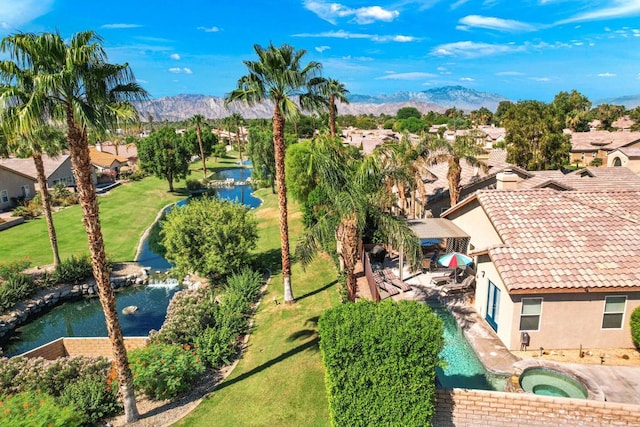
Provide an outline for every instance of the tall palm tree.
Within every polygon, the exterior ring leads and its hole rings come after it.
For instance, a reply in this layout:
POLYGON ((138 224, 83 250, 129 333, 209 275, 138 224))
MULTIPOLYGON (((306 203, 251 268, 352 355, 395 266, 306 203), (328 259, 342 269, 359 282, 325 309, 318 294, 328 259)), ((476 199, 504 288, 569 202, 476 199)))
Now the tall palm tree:
POLYGON ((364 158, 358 157, 328 134, 323 134, 313 141, 311 161, 318 185, 322 186, 327 197, 327 204, 315 208, 324 210, 316 224, 307 229, 301 237, 296 248, 296 253, 305 267, 318 251, 334 242, 341 267, 345 272, 347 296, 350 301, 355 300, 357 287, 356 266, 360 258, 363 238, 369 227, 373 228, 377 234, 407 255, 407 260, 414 270, 419 269, 422 258, 420 242, 404 220, 392 216, 386 209, 385 201, 389 199, 388 188, 383 185, 387 171, 376 156, 371 155, 364 158))
POLYGON ((244 163, 242 152, 242 145, 240 133, 240 126, 244 121, 243 117, 238 113, 233 113, 229 118, 231 123, 233 123, 235 130, 236 136, 236 140, 238 148, 241 165, 245 164, 244 163))
POLYGON ((202 138, 202 125, 206 123, 204 115, 196 114, 189 121, 194 125, 197 139, 199 146, 201 161, 202 159, 204 179, 207 180, 206 159, 204 153, 202 138))
POLYGON ((428 166, 443 162, 448 162, 448 168, 447 176, 450 198, 450 206, 454 206, 459 201, 461 186, 461 160, 465 160, 469 165, 479 167, 486 171, 488 168, 487 164, 476 157, 485 152, 483 147, 479 145, 472 136, 467 136, 457 137, 453 142, 427 135, 423 141, 429 148, 429 153, 426 161, 428 166))
POLYGON ((343 83, 335 79, 330 78, 326 79, 322 78, 318 85, 321 94, 327 98, 328 103, 329 121, 330 133, 331 137, 336 137, 336 120, 337 110, 336 101, 340 101, 341 103, 348 104, 349 102, 347 96, 350 92, 348 91, 343 83))
POLYGON ((83 210, 83 220, 88 237, 94 277, 98 287, 98 294, 105 316, 107 330, 112 346, 127 422, 133 422, 139 417, 136 405, 132 378, 116 307, 114 293, 110 283, 110 275, 106 260, 103 236, 101 231, 96 193, 92 181, 92 167, 90 161, 88 143, 88 127, 104 129, 108 124, 106 118, 114 114, 129 118, 134 109, 129 101, 145 99, 147 93, 136 83, 128 64, 110 64, 102 45, 102 40, 93 30, 74 34, 67 43, 58 33, 45 33, 38 35, 30 33, 20 33, 6 36, 0 44, 0 51, 7 53, 17 66, 33 70, 35 94, 20 108, 22 114, 40 117, 47 111, 54 120, 64 120, 67 127, 67 141, 73 165, 80 204, 83 210))
POLYGON ((42 155, 46 154, 50 156, 57 156, 64 147, 64 137, 61 132, 49 126, 43 126, 39 125, 40 117, 24 116, 19 114, 20 108, 34 92, 33 76, 30 70, 24 70, 10 61, 0 61, 0 78, 8 84, 0 84, 0 121, 5 129, 3 133, 7 136, 0 144, 4 143, 6 147, 2 151, 15 154, 21 157, 29 157, 33 159, 36 170, 36 175, 42 202, 43 211, 46 221, 50 243, 52 250, 54 268, 60 264, 60 259, 56 232, 52 217, 51 200, 48 190, 42 155), (24 128, 27 132, 20 132, 24 128))
POLYGON ((271 43, 267 49, 255 44, 254 49, 258 57, 258 61, 244 61, 249 73, 240 78, 236 89, 227 96, 226 102, 241 101, 253 105, 268 99, 273 103, 273 136, 276 176, 276 182, 278 191, 279 214, 281 245, 282 269, 284 292, 284 301, 289 304, 294 302, 291 280, 291 269, 289 248, 287 196, 286 192, 285 169, 285 138, 284 131, 285 119, 299 115, 299 108, 292 97, 299 96, 300 107, 307 108, 317 105, 321 101, 310 82, 321 72, 321 64, 313 61, 303 66, 300 61, 306 52, 305 50, 296 50, 287 43, 277 48, 271 43))

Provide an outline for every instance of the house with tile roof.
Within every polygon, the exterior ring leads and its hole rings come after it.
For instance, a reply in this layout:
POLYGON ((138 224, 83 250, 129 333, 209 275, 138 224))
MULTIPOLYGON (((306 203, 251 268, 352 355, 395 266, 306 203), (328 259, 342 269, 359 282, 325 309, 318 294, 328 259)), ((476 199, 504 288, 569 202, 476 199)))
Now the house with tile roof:
POLYGON ((108 152, 102 151, 101 147, 91 146, 89 149, 90 160, 98 176, 98 180, 100 181, 101 177, 107 177, 109 181, 114 181, 120 172, 121 169, 128 166, 128 159, 124 157, 115 155, 108 152))
POLYGON ((570 163, 580 166, 589 166, 594 159, 598 158, 602 159, 602 164, 607 164, 607 154, 612 151, 624 147, 640 147, 640 132, 620 131, 615 131, 611 132, 604 130, 595 130, 588 132, 573 132, 565 130, 571 137, 570 163))
POLYGON ((559 191, 545 188, 518 191, 479 191, 442 215, 470 235, 469 251, 476 263, 475 309, 495 331, 504 344, 511 350, 520 350, 523 332, 529 334, 531 348, 557 349, 598 348, 633 348, 628 317, 640 303, 640 191, 559 191))
POLYGON ((607 154, 607 161, 606 163, 608 167, 626 167, 636 174, 640 174, 640 147, 623 147, 612 151, 607 154))
MULTIPOLYGON (((47 188, 52 188, 60 183, 66 186, 73 186, 75 183, 70 155, 68 154, 63 154, 55 157, 44 155, 42 157, 46 180, 47 180, 47 188)), ((0 159, 0 165, 12 170, 19 172, 32 178, 37 180, 37 172, 33 158, 23 158, 11 157, 4 159, 0 159)))

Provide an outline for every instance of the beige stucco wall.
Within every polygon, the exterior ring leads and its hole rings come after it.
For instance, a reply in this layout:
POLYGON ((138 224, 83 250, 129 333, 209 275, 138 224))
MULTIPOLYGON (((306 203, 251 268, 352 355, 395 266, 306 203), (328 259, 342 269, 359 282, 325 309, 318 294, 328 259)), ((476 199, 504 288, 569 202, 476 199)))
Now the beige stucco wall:
POLYGON ((73 178, 73 173, 71 163, 71 157, 69 157, 48 177, 47 186, 52 189, 55 185, 54 182, 59 180, 73 178))
POLYGON ((621 166, 629 169, 636 174, 640 174, 640 159, 629 159, 629 157, 619 151, 615 151, 607 156, 607 167, 614 167, 614 162, 616 158, 619 158, 621 162, 621 166))
POLYGON ((483 208, 476 202, 473 202, 468 205, 461 208, 446 217, 472 237, 469 243, 474 246, 471 250, 480 250, 485 248, 503 243, 495 229, 489 220, 483 208))
POLYGON ((27 178, 0 168, 0 191, 7 190, 9 199, 8 202, 4 203, 0 200, 0 210, 4 210, 13 207, 11 199, 13 197, 22 197, 22 192, 21 187, 24 185, 28 185, 30 189, 30 197, 34 197, 36 193, 35 182, 27 178))
POLYGON ((633 310, 640 305, 640 292, 599 293, 591 292, 582 293, 535 295, 514 295, 512 331, 508 347, 513 350, 519 349, 520 332, 519 326, 521 307, 521 298, 526 297, 543 297, 539 331, 528 331, 531 338, 531 348, 560 349, 576 349, 581 346, 586 349, 591 348, 633 348, 631 337, 629 319, 633 310), (606 296, 623 296, 627 296, 626 306, 621 329, 601 329, 603 316, 606 296))

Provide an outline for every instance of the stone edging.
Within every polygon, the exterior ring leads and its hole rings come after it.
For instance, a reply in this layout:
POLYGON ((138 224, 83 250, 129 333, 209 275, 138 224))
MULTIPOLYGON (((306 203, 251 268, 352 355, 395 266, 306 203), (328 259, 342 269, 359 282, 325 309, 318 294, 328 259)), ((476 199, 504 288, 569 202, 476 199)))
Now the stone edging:
POLYGON ((138 261, 142 251, 143 243, 147 238, 153 226, 157 223, 168 208, 176 204, 178 202, 173 202, 166 205, 159 211, 154 220, 145 230, 140 238, 136 247, 136 251, 134 257, 134 262, 138 261))

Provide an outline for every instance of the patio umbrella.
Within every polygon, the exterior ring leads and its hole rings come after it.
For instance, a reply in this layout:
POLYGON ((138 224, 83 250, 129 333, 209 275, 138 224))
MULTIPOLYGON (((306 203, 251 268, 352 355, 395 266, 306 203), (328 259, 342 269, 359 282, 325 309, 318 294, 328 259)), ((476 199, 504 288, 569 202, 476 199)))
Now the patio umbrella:
POLYGON ((452 252, 444 255, 438 258, 438 263, 443 266, 450 268, 455 268, 455 279, 457 282, 457 268, 471 264, 473 261, 470 257, 464 254, 456 252, 452 252))
POLYGON ((456 267, 465 266, 470 264, 474 261, 471 258, 464 254, 456 252, 452 252, 444 255, 438 258, 438 263, 443 266, 451 268, 456 267))

